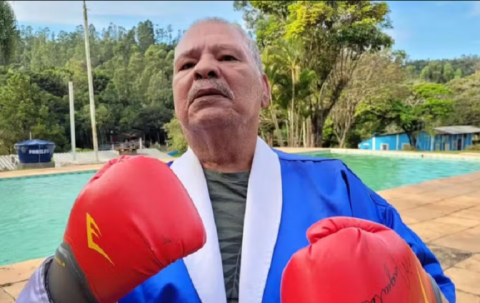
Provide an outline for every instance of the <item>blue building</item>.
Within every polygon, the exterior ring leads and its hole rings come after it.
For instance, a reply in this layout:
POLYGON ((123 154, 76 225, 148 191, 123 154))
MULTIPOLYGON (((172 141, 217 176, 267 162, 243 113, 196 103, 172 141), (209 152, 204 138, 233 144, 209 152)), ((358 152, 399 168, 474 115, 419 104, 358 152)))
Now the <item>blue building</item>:
MULTIPOLYGON (((434 129, 436 135, 432 136, 426 132, 422 132, 417 136, 416 149, 420 151, 448 151, 463 150, 467 147, 476 144, 480 144, 480 128, 473 126, 449 126, 445 127, 438 127, 434 129)), ((362 141, 358 147, 359 149, 380 150, 403 150, 405 147, 410 146, 410 141, 406 133, 393 133, 395 134, 375 135, 369 139, 362 141)))

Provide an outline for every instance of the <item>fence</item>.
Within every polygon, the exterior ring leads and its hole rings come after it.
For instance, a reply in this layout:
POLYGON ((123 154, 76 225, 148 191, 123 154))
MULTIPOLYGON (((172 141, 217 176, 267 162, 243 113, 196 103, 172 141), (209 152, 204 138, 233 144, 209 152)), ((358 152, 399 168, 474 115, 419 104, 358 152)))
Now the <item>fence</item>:
MULTIPOLYGON (((53 158, 56 167, 69 166, 74 165, 93 164, 97 163, 95 159, 95 153, 92 151, 77 151, 74 158, 72 153, 54 153, 53 158)), ((19 160, 17 155, 6 155, 4 156, 0 156, 0 171, 11 170, 16 170, 19 160)), ((145 148, 143 149, 138 149, 137 154, 165 160, 173 159, 169 155, 154 148, 145 148)), ((119 153, 115 149, 105 150, 106 149, 98 151, 99 161, 101 163, 105 163, 111 160, 119 157, 119 153)))

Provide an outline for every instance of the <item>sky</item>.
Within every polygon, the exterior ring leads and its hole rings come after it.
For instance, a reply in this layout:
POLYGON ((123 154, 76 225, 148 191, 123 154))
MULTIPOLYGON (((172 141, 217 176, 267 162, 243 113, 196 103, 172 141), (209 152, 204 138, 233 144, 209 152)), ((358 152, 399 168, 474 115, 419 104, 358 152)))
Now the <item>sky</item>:
MULTIPOLYGON (((448 59, 455 58, 465 55, 480 55, 480 1, 387 1, 391 10, 390 16, 394 28, 386 30, 395 40, 394 49, 405 50, 411 60, 424 59, 448 59)), ((130 28, 147 19, 161 27, 171 24, 175 33, 178 29, 183 30, 196 20, 205 17, 220 17, 242 23, 242 14, 233 10, 233 1, 91 1, 87 1, 89 23, 94 24, 98 31, 112 23, 126 28, 130 28)), ((51 30, 57 32, 61 30, 70 31, 74 30, 77 25, 83 24, 82 1, 10 1, 13 6, 19 25, 29 25, 36 29, 47 27, 51 30)))

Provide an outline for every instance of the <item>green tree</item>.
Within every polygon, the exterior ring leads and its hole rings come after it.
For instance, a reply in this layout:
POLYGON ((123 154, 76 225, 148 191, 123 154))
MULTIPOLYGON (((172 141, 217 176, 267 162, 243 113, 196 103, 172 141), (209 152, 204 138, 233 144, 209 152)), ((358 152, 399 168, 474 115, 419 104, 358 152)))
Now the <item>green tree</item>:
POLYGON ((150 46, 155 44, 155 34, 154 27, 153 23, 149 20, 144 21, 146 22, 140 22, 137 27, 137 38, 139 47, 144 53, 150 46))
MULTIPOLYGON (((282 100, 284 97, 285 82, 288 81, 281 65, 276 61, 276 57, 271 49, 263 51, 262 58, 264 71, 268 78, 271 88, 271 104, 267 109, 263 110, 269 113, 262 116, 264 122, 266 120, 268 121, 267 125, 273 125, 277 143, 280 147, 284 147, 284 138, 281 127, 283 123, 281 123, 283 117, 286 104, 282 100)), ((265 126, 265 123, 261 124, 265 126)))
POLYGON ((444 67, 447 63, 451 64, 452 68, 455 72, 455 76, 458 78, 471 75, 475 73, 475 66, 480 62, 480 58, 478 55, 474 55, 468 56, 463 55, 459 58, 450 59, 434 60, 422 60, 406 61, 406 67, 411 67, 410 69, 413 73, 413 77, 425 79, 421 74, 424 68, 430 65, 430 63, 434 62, 444 67))
POLYGON ((282 66, 286 75, 289 75, 290 91, 290 96, 291 96, 288 108, 289 134, 289 146, 298 146, 298 114, 297 112, 298 104, 296 104, 296 85, 298 81, 302 67, 300 65, 304 55, 302 47, 299 40, 289 40, 281 39, 271 52, 274 58, 272 58, 277 66, 282 66))
POLYGON ((293 38, 301 42, 300 50, 304 49, 309 55, 304 57, 301 66, 313 72, 316 79, 312 87, 311 96, 307 106, 309 110, 308 117, 311 121, 315 145, 321 146, 324 123, 330 112, 348 83, 359 59, 363 53, 380 49, 391 45, 394 41, 380 30, 390 26, 388 18, 388 4, 369 1, 344 1, 340 2, 324 1, 284 1, 280 2, 262 1, 237 2, 237 7, 243 10, 245 19, 250 21, 260 47, 270 46, 275 47, 282 38, 289 39, 293 38))
POLYGON ((454 77, 455 79, 459 79, 463 77, 462 76, 463 74, 461 69, 457 69, 455 72, 455 76, 454 77))
POLYGON ((420 74, 420 79, 424 81, 431 81, 429 80, 433 77, 431 75, 431 71, 429 66, 425 66, 422 70, 420 74))
POLYGON ((439 126, 445 121, 449 114, 453 109, 452 91, 446 88, 443 84, 427 83, 421 83, 410 88, 410 94, 407 98, 394 102, 391 109, 393 122, 408 135, 411 147, 416 148, 417 136, 420 131, 424 130, 431 132, 433 128, 439 126))
POLYGON ((16 21, 14 12, 9 2, 7 1, 0 1, 0 64, 9 62, 14 52, 16 39, 17 35, 16 26, 16 21))
POLYGON ((165 124, 164 127, 168 134, 168 136, 169 148, 173 150, 177 150, 180 152, 184 152, 188 149, 188 144, 183 134, 183 131, 180 123, 177 118, 173 118, 170 122, 165 124))
POLYGON ((454 111, 449 116, 448 123, 454 125, 480 125, 480 103, 479 99, 480 93, 480 69, 477 73, 463 78, 458 78, 453 80, 447 84, 447 88, 454 92, 454 111))
POLYGON ((330 115, 333 130, 340 148, 343 148, 346 143, 351 128, 355 125, 358 115, 362 113, 362 108, 358 105, 371 99, 388 99, 392 93, 405 78, 405 73, 402 69, 401 65, 401 60, 397 60, 397 56, 389 50, 368 54, 361 59, 357 68, 353 74, 351 80, 343 92, 339 100, 334 107, 330 115))
POLYGON ((444 70, 442 64, 436 61, 432 61, 425 67, 423 69, 420 76, 422 80, 429 82, 438 83, 444 83, 444 70))
MULTIPOLYGON (((365 59, 378 55, 382 48, 391 45, 393 39, 382 33, 382 29, 389 27, 388 6, 384 3, 373 1, 234 1, 234 7, 243 11, 246 23, 261 49, 264 68, 272 85, 272 105, 261 113, 260 135, 270 143, 280 145, 287 143, 294 146, 337 145, 355 146, 358 140, 399 127, 411 115, 427 130, 438 124, 478 124, 478 75, 474 74, 476 65, 480 60, 478 56, 464 56, 454 59, 408 61, 405 52, 392 53, 392 64, 405 70, 408 78, 393 85, 386 85, 391 76, 385 76, 385 84, 367 77, 363 82, 357 80, 367 69, 378 65, 364 66, 365 59), (447 82, 448 89, 454 92, 454 96, 426 97, 412 89, 421 82, 420 75, 424 68, 423 78, 431 84, 447 82), (453 98, 453 110, 446 119, 439 119, 447 107, 442 103, 453 98), (422 105, 411 105, 412 99, 422 105), (343 123, 343 127, 337 128, 339 122, 343 123)), ((100 146, 110 144, 111 140, 122 140, 126 134, 134 133, 142 137, 147 146, 154 143, 165 144, 169 140, 184 149, 185 143, 178 121, 173 120, 172 66, 174 50, 182 31, 175 35, 172 27, 160 28, 147 20, 130 29, 112 24, 102 30, 89 25, 97 126, 100 146)), ((74 31, 54 33, 47 28, 34 29, 28 26, 21 26, 13 30, 14 42, 8 65, 0 58, 0 154, 13 152, 13 144, 29 137, 30 132, 41 139, 53 140, 57 145, 57 151, 68 150, 70 137, 68 81, 74 82, 77 147, 91 150, 92 144, 83 27, 79 25, 74 31)), ((385 69, 373 76, 378 77, 389 70, 385 69)), ((1 34, 8 28, 0 27, 1 34)))
POLYGON ((36 84, 32 83, 29 76, 22 74, 12 74, 8 80, 5 86, 0 87, 0 128, 2 131, 0 134, 0 140, 4 149, 3 153, 12 153, 14 144, 19 141, 27 140, 30 134, 34 137, 40 137, 46 140, 52 140, 58 145, 60 149, 64 148, 67 143, 64 136, 64 129, 54 117, 51 113, 49 103, 56 97, 41 90, 36 84))
MULTIPOLYGON (((10 65, 3 65, 0 59, 0 89, 6 97, 1 102, 3 107, 0 111, 3 140, 1 153, 11 152, 12 144, 28 137, 30 132, 41 139, 52 139, 57 145, 57 151, 67 150, 70 133, 69 110, 68 81, 72 81, 74 85, 77 146, 84 149, 91 149, 92 145, 87 76, 86 71, 83 26, 78 26, 74 31, 53 33, 47 28, 34 29, 30 27, 21 26, 18 31, 15 50, 10 57, 10 65), (38 114, 14 116, 7 108, 14 106, 16 102, 32 109, 38 114), (11 89, 12 87, 29 94, 29 99, 11 89), (24 121, 25 127, 18 127, 18 121, 24 121), (41 116, 48 115, 48 119, 41 116), (32 105, 29 100, 34 100, 32 105)), ((173 30, 170 26, 165 29, 156 28, 150 21, 146 20, 133 29, 127 29, 111 24, 106 28, 99 31, 93 26, 89 26, 97 126, 100 145, 110 145, 111 140, 122 140, 126 134, 135 133, 142 137, 146 145, 156 143, 165 144, 167 138, 163 125, 173 118, 172 70, 173 52, 178 37, 172 37, 173 30), (155 36, 160 31, 164 35, 163 40, 159 42, 155 36)))
POLYGON ((446 83, 450 81, 455 77, 455 73, 452 66, 448 61, 444 66, 443 69, 443 82, 446 83))

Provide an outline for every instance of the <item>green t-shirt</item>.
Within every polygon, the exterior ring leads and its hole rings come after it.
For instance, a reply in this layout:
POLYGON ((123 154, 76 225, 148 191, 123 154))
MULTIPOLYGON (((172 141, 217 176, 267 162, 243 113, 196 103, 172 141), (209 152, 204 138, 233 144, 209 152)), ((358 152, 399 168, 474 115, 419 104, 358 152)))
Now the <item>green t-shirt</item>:
POLYGON ((241 256, 242 243, 244 220, 246 205, 247 190, 248 186, 249 172, 231 173, 221 173, 209 170, 204 170, 216 224, 223 267, 225 286, 227 298, 227 303, 237 303, 239 295, 239 287, 241 256))
MULTIPOLYGON (((249 176, 249 172, 231 173, 222 173, 206 170, 204 170, 211 201, 216 224, 223 267, 225 286, 227 298, 227 303, 238 303, 240 272, 242 241, 248 183, 249 176)), ((435 280, 431 278, 435 293, 436 303, 444 302, 441 298, 443 296, 435 280)))

